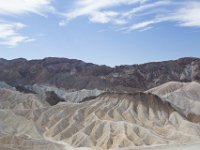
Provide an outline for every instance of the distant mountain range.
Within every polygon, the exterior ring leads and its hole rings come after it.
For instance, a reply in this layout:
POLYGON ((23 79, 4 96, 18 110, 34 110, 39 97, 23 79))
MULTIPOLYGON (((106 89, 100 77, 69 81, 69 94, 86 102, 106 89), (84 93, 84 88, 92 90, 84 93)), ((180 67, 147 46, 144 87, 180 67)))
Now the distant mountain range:
POLYGON ((139 65, 128 65, 118 66, 113 68, 103 65, 97 65, 90 63, 86 63, 80 60, 69 59, 65 58, 55 58, 51 57, 40 60, 27 60, 22 58, 11 60, 0 59, 0 81, 4 81, 9 84, 13 86, 20 86, 38 84, 43 84, 52 85, 57 87, 61 87, 65 89, 92 89, 96 88, 102 90, 130 91, 137 90, 146 90, 160 85, 167 82, 172 81, 181 81, 187 82, 196 81, 200 81, 200 58, 183 58, 176 60, 157 62, 148 63, 139 65))
POLYGON ((28 61, 24 59, 20 59, 10 60, 0 59, 0 150, 106 150, 188 150, 199 150, 200 144, 200 58, 183 58, 176 60, 143 64, 139 65, 121 66, 113 68, 106 66, 101 66, 77 60, 72 60, 64 58, 47 58, 42 60, 34 60, 28 61))

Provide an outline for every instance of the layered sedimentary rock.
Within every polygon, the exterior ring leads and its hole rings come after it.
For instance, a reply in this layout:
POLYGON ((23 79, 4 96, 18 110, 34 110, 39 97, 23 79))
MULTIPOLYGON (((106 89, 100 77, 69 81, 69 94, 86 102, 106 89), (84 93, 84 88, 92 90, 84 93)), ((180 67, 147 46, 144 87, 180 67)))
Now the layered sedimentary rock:
POLYGON ((71 90, 66 90, 62 88, 58 88, 54 86, 41 85, 36 84, 32 85, 28 85, 23 88, 39 95, 42 99, 48 99, 48 94, 53 93, 59 98, 63 101, 69 102, 78 103, 85 100, 85 99, 92 98, 96 97, 104 92, 104 91, 96 89, 88 90, 84 89, 80 90, 70 89, 71 90))
POLYGON ((17 91, 3 88, 0 88, 0 109, 35 109, 49 106, 49 105, 46 101, 39 99, 36 95, 32 94, 27 94, 21 93, 17 91))
POLYGON ((200 122, 200 84, 197 82, 183 83, 185 82, 169 82, 162 85, 152 89, 148 90, 147 93, 149 92, 157 95, 164 101, 166 101, 172 104, 179 112, 183 114, 187 117, 196 122, 200 122))
POLYGON ((0 100, 0 150, 88 150, 104 150, 108 149, 119 150, 177 150, 181 149, 186 150, 199 150, 200 146, 200 76, 200 59, 196 58, 183 58, 178 60, 155 63, 149 63, 140 65, 120 66, 113 68, 105 66, 100 66, 77 60, 73 60, 62 58, 47 58, 42 60, 34 60, 28 61, 24 59, 16 59, 11 61, 0 59, 0 100))
POLYGON ((130 147, 136 148, 139 146, 149 146, 186 143, 195 143, 200 142, 200 126, 197 124, 189 122, 186 118, 179 114, 169 103, 161 101, 159 97, 151 94, 138 93, 136 94, 112 93, 105 93, 92 100, 77 104, 73 103, 61 103, 56 105, 43 108, 33 109, 1 109, 0 113, 1 127, 0 142, 5 146, 21 149, 25 149, 26 148, 42 150, 49 146, 49 149, 64 149, 84 147, 94 149, 110 149, 130 147))
POLYGON ((34 109, 42 107, 46 107, 50 105, 55 105, 59 103, 60 102, 69 102, 78 103, 92 99, 98 96, 103 93, 105 92, 97 89, 91 90, 85 90, 85 89, 77 91, 75 90, 70 90, 66 91, 66 90, 50 86, 42 85, 35 85, 31 86, 19 87, 16 88, 12 87, 6 83, 5 82, 1 82, 0 87, 0 108, 8 108, 29 109, 33 108, 34 109))

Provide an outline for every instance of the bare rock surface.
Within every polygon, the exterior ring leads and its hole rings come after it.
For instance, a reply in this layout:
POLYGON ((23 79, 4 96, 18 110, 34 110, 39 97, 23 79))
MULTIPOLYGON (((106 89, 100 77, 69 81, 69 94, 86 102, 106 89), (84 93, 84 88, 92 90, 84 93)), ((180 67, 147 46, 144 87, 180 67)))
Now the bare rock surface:
POLYGON ((200 121, 200 84, 197 82, 184 83, 178 82, 169 82, 162 85, 152 89, 148 90, 147 93, 149 92, 154 94, 158 95, 161 99, 170 103, 178 110, 186 116, 192 119, 195 119, 197 122, 200 121))
POLYGON ((1 59, 0 64, 0 81, 4 81, 9 84, 13 86, 20 86, 37 84, 50 85, 68 90, 73 89, 79 90, 84 89, 92 89, 107 90, 107 89, 132 92, 134 90, 147 90, 149 89, 170 81, 184 81, 188 82, 195 81, 200 81, 200 58, 183 58, 176 60, 167 61, 161 62, 155 62, 138 65, 129 65, 117 66, 113 68, 103 65, 97 65, 90 63, 86 63, 82 61, 78 60, 63 58, 57 58, 51 57, 40 60, 28 60, 20 58, 20 59, 9 60, 1 59))
POLYGON ((42 99, 46 99, 47 95, 47 93, 52 92, 59 97, 62 101, 78 103, 82 101, 87 98, 96 97, 103 93, 104 91, 96 89, 88 90, 87 89, 77 90, 74 89, 66 90, 63 88, 58 88, 54 86, 42 85, 35 84, 32 86, 25 86, 25 88, 38 94, 42 99))
POLYGON ((185 58, 162 62, 156 62, 138 65, 128 65, 113 67, 101 66, 90 63, 86 63, 82 61, 63 58, 47 58, 40 60, 28 60, 22 58, 11 60, 0 59, 0 100, 0 150, 93 150, 107 150, 105 149, 121 150, 200 150, 200 59, 198 58, 185 58))
POLYGON ((9 85, 5 82, 4 81, 0 81, 0 88, 11 89, 11 90, 15 90, 15 88, 9 85))
POLYGON ((34 109, 44 107, 50 106, 49 105, 47 102, 40 99, 35 95, 33 94, 27 94, 21 93, 17 91, 3 88, 0 88, 0 109, 34 109))
POLYGON ((129 148, 119 149, 114 149, 117 150, 199 150, 200 146, 200 144, 196 143, 197 144, 174 144, 166 146, 166 145, 151 146, 147 147, 143 147, 133 148, 134 147, 129 148))
POLYGON ((161 100, 156 95, 141 93, 134 94, 116 93, 105 93, 91 100, 81 103, 75 103, 67 102, 43 108, 31 109, 1 109, 0 112, 0 145, 8 148, 38 150, 44 150, 48 148, 53 150, 76 149, 112 149, 130 147, 136 148, 139 147, 174 144, 193 144, 200 142, 200 125, 190 122, 180 114, 168 103, 161 100))

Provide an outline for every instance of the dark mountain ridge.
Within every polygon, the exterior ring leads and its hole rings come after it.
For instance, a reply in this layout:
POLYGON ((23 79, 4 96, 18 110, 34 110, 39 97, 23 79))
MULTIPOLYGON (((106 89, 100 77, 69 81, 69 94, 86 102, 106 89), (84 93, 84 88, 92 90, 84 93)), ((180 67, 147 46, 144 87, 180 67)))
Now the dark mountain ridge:
POLYGON ((176 60, 165 61, 161 62, 155 62, 138 65, 129 65, 117 66, 113 68, 103 65, 97 65, 90 63, 86 63, 80 60, 61 58, 50 57, 40 60, 31 60, 29 61, 23 58, 15 59, 12 60, 0 59, 0 81, 4 81, 13 86, 18 86, 31 85, 36 83, 39 84, 43 84, 52 85, 57 87, 61 87, 67 89, 94 89, 94 88, 106 90, 131 91, 136 90, 146 90, 170 81, 182 81, 186 82, 195 81, 200 81, 200 58, 195 58, 189 57, 176 60))

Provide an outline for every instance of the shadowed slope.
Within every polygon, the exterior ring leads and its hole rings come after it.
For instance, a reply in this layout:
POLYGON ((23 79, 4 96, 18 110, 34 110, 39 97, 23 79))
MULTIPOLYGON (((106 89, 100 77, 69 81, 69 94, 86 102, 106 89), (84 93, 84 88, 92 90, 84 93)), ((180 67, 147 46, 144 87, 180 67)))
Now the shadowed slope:
POLYGON ((148 94, 148 92, 153 93, 157 95, 162 98, 162 100, 170 102, 178 111, 186 116, 192 121, 196 122, 200 122, 200 84, 196 82, 186 83, 174 82, 170 82, 168 83, 167 83, 152 89, 147 91, 148 94))
POLYGON ((26 120, 20 123, 27 124, 27 127, 31 126, 35 127, 35 130, 31 129, 25 131, 17 130, 17 132, 7 132, 7 134, 11 136, 30 135, 34 138, 40 133, 41 138, 55 142, 61 142, 74 147, 90 147, 94 149, 109 149, 133 146, 134 147, 139 146, 164 144, 187 143, 191 143, 200 142, 200 126, 189 122, 177 112, 167 103, 162 101, 155 95, 142 93, 132 94, 105 93, 92 100, 78 104, 70 103, 62 103, 54 106, 32 110, 4 110, 0 111, 0 119, 7 128, 14 129, 20 129, 22 125, 15 122, 8 122, 3 119, 6 114, 11 113, 14 115, 16 120, 26 120), (27 122, 31 122, 30 126, 27 122))

